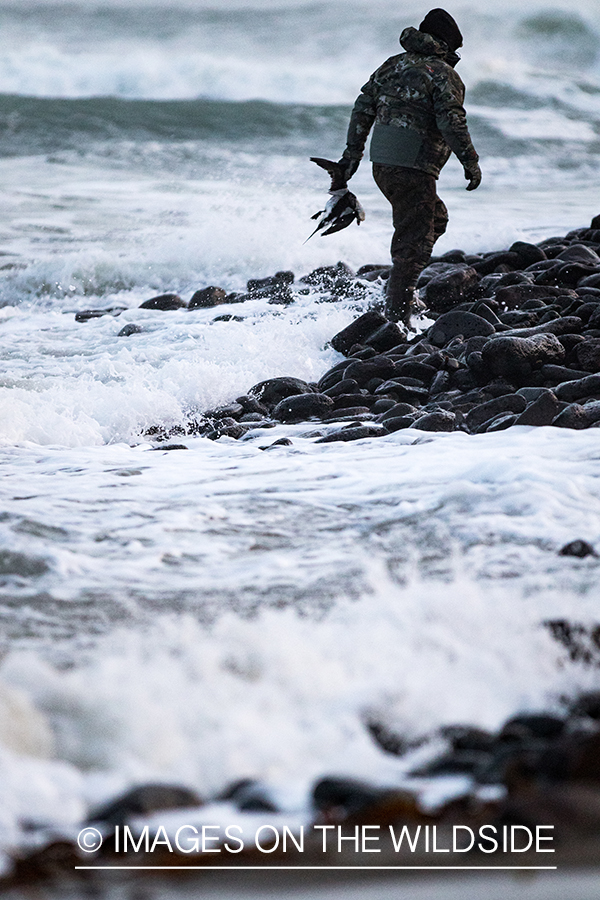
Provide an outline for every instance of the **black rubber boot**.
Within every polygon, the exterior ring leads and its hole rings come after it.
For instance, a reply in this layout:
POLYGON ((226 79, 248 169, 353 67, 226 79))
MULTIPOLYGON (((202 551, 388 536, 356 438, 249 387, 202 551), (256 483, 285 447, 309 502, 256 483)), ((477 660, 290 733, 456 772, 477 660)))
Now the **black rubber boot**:
POLYGON ((410 328, 411 307, 414 300, 414 289, 404 289, 392 293, 386 292, 385 303, 385 315, 391 321, 397 323, 401 322, 410 328))

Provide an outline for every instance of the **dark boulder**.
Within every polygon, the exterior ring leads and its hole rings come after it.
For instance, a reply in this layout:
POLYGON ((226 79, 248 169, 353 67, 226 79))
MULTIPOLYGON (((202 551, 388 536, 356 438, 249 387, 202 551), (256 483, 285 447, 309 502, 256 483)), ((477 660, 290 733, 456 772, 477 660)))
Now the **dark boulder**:
POLYGON ((419 430, 431 432, 450 432, 455 430, 456 426, 456 416, 453 412, 445 410, 436 410, 416 419, 410 427, 419 430))
POLYGON ((357 360, 350 363, 344 371, 344 377, 350 379, 354 379, 361 387, 365 385, 373 378, 379 377, 384 379, 389 378, 395 374, 395 366, 393 361, 388 357, 380 355, 367 360, 357 360))
POLYGON ((556 387, 554 392, 559 399, 570 403, 596 394, 600 395, 600 373, 596 373, 577 380, 564 382, 560 384, 556 387))
POLYGON ((365 343, 370 347, 374 348, 378 352, 386 352, 402 344, 406 343, 406 337, 404 333, 397 324, 391 322, 387 322, 375 331, 375 332, 365 339, 365 343))
POLYGON ((289 285, 294 282, 295 276, 293 271, 277 271, 275 275, 260 279, 250 279, 247 283, 247 291, 250 293, 262 292, 285 285, 289 285))
POLYGON ((98 309, 92 309, 80 311, 75 314, 75 320, 78 322, 82 322, 108 315, 115 317, 119 316, 121 312, 125 311, 126 307, 110 307, 112 308, 98 309))
POLYGON ((586 377, 587 373, 585 371, 572 369, 566 366, 562 366, 547 364, 541 367, 541 373, 546 384, 551 386, 560 384, 567 381, 574 381, 586 377))
POLYGON ((88 822, 101 822, 112 825, 121 825, 126 823, 131 817, 149 815, 160 810, 195 808, 201 806, 203 802, 196 792, 176 785, 150 784, 134 788, 95 810, 89 816, 88 822))
POLYGON ((562 260, 573 262, 582 263, 587 265, 600 267, 600 258, 594 250, 584 244, 576 243, 567 247, 558 254, 556 258, 562 260))
POLYGON ((384 426, 389 433, 408 428, 412 425, 416 417, 415 415, 409 414, 410 415, 394 416, 387 419, 383 423, 384 426))
POLYGON ((272 413, 273 418, 280 422, 291 423, 304 421, 312 417, 322 417, 333 408, 333 401, 328 395, 311 392, 288 396, 276 405, 272 413))
POLYGON ((348 442, 368 438, 379 437, 388 434, 387 430, 384 425, 372 424, 362 425, 354 427, 345 428, 320 438, 315 443, 343 442, 348 442))
POLYGON ((475 433, 491 433, 508 429, 510 427, 516 423, 517 416, 514 414, 502 414, 486 422, 477 429, 475 433))
POLYGON ((211 308, 228 302, 228 295, 222 288, 214 286, 209 286, 195 292, 190 300, 188 309, 202 308, 211 308))
POLYGON ((344 378, 332 387, 325 390, 322 392, 333 398, 342 395, 358 394, 359 390, 358 383, 353 379, 346 379, 344 378))
POLYGON ((564 360, 565 354, 564 348, 555 335, 542 333, 527 338, 504 336, 496 337, 487 342, 482 351, 482 361, 487 370, 494 375, 501 375, 519 384, 525 383, 535 368, 546 363, 560 364, 564 360))
POLYGON ((282 400, 290 396, 294 395, 310 393, 310 389, 308 383, 300 379, 288 376, 280 377, 266 380, 255 385, 248 391, 249 396, 255 399, 268 408, 276 406, 282 400))
POLYGON ((584 558, 588 556, 597 556, 597 555, 592 545, 585 541, 581 540, 574 540, 563 546, 559 551, 559 555, 568 556, 573 556, 579 558, 584 558))
POLYGON ((488 401, 482 404, 477 405, 466 414, 466 424, 470 431, 474 431, 486 422, 504 413, 511 413, 521 414, 526 408, 527 404, 525 398, 518 394, 507 394, 488 401))
POLYGON ((515 424, 519 425, 538 426, 546 426, 551 425, 556 416, 565 408, 565 404, 561 402, 551 390, 544 390, 517 418, 515 424))
POLYGON ((336 351, 347 355, 354 344, 362 343, 382 327, 388 324, 386 318, 380 313, 375 310, 370 310, 355 320, 331 339, 331 344, 336 351))
POLYGON ((510 246, 509 251, 517 254, 521 267, 526 268, 530 265, 543 260, 547 258, 543 249, 533 244, 521 241, 516 241, 510 246))
POLYGON ((167 311, 186 307, 187 303, 178 295, 174 293, 167 293, 152 298, 142 303, 139 308, 145 309, 160 310, 167 311))
POLYGON ((352 269, 346 264, 340 261, 334 265, 319 267, 307 275, 303 276, 300 281, 306 284, 323 289, 331 289, 339 278, 347 279, 354 276, 352 269))
POLYGON ((475 269, 469 266, 457 264, 452 270, 436 276, 429 281, 424 290, 424 299, 428 308, 435 312, 443 313, 448 311, 470 297, 473 293, 478 284, 479 276, 475 269))
POLYGON ((343 809, 346 814, 356 813, 363 809, 373 806, 389 794, 389 790, 360 781, 348 778, 324 778, 317 782, 313 789, 313 803, 316 809, 322 812, 343 809))
POLYGON ((145 329, 141 326, 134 323, 128 323, 120 330, 117 336, 120 337, 125 337, 144 332, 145 329))
POLYGON ((420 362, 409 357, 400 360, 395 364, 394 371, 394 378, 414 378, 426 384, 430 384, 437 373, 437 368, 424 362, 420 362))
POLYGON ((568 406, 553 420, 552 425, 556 427, 571 428, 577 430, 582 430, 595 425, 595 423, 600 422, 600 401, 595 401, 584 405, 573 403, 568 406))
POLYGON ((594 339, 592 340, 587 340, 577 345, 574 350, 574 355, 580 367, 586 371, 596 373, 600 372, 600 339, 594 339))
POLYGON ((400 402, 411 404, 426 403, 429 397, 429 393, 424 387, 403 382, 396 380, 389 380, 380 385, 375 392, 375 396, 384 395, 390 395, 400 402))
POLYGON ((455 310, 440 315, 433 326, 427 332, 428 339, 435 345, 441 347, 457 335, 461 335, 466 339, 477 336, 488 336, 495 332, 494 325, 481 316, 468 312, 455 310))

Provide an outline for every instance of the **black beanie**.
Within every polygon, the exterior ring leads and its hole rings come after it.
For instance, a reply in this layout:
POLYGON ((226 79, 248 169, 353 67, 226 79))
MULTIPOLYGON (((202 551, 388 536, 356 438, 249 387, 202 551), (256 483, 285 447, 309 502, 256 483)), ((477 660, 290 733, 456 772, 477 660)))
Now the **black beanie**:
POLYGON ((443 40, 448 46, 450 50, 455 51, 463 45, 463 37, 455 21, 451 15, 443 9, 437 8, 429 11, 419 26, 419 30, 429 34, 436 38, 443 40))

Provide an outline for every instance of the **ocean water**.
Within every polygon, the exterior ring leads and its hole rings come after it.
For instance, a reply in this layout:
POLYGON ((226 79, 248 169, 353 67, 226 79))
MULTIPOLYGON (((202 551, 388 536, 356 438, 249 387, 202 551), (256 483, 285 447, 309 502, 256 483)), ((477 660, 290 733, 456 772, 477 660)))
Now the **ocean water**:
MULTIPOLYGON (((140 302, 166 290, 190 295, 209 283, 240 291, 248 279, 291 268, 298 278, 320 264, 387 262, 390 213, 364 162, 352 184, 368 215, 363 225, 305 243, 313 214, 326 200, 327 177, 307 157, 340 155, 352 101, 373 70, 397 49, 401 28, 418 23, 429 7, 420 2, 276 2, 29 2, 0 3, 0 461, 0 860, 42 833, 74 833, 90 807, 145 780, 173 781, 212 798, 235 778, 256 777, 270 786, 286 814, 306 816, 310 783, 324 774, 346 774, 385 784, 403 784, 409 763, 383 753, 369 737, 368 721, 383 722, 410 742, 422 741, 446 723, 494 727, 519 710, 557 709, 582 689, 599 688, 598 671, 569 660, 543 623, 561 617, 586 625, 598 622, 598 560, 559 557, 560 546, 578 537, 600 545, 600 452, 597 433, 524 428, 475 437, 404 432, 354 444, 315 445, 313 424, 250 431, 244 440, 186 438, 187 451, 164 451, 144 435, 152 425, 179 426, 196 412, 230 401, 264 378, 287 374, 313 381, 340 358, 327 344, 369 301, 328 303, 314 290, 284 309, 259 300, 216 310, 140 311, 140 302), (121 306, 122 314, 77 323, 77 310, 121 306), (142 325, 142 333, 118 337, 126 322, 142 325), (261 450, 283 435, 293 446, 261 450), (228 311, 243 321, 213 321, 228 311)), ((600 11, 597 2, 509 2, 447 3, 466 37, 459 71, 467 84, 467 113, 485 177, 480 190, 467 195, 461 167, 451 160, 439 182, 452 222, 438 249, 497 250, 518 239, 537 240, 584 225, 600 211, 600 11)))

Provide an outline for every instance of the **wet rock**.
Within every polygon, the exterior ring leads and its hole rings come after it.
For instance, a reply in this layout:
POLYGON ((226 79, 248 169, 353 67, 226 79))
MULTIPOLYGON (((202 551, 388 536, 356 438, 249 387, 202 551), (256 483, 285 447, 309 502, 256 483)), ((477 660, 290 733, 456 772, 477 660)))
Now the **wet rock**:
POLYGON ((432 396, 448 390, 451 376, 449 372, 442 370, 438 371, 430 386, 430 393, 432 396))
POLYGON ((362 343, 382 327, 388 324, 386 319, 382 314, 375 310, 370 310, 355 320, 331 339, 331 344, 336 351, 348 355, 350 350, 354 344, 362 343))
POLYGON ((126 309, 126 307, 109 307, 111 308, 99 309, 92 309, 80 311, 75 314, 75 320, 78 322, 84 322, 89 320, 107 315, 111 315, 117 317, 120 313, 126 309))
POLYGON ((501 375, 520 384, 524 384, 535 368, 544 364, 559 364, 564 360, 565 351, 563 346, 554 334, 538 334, 527 338, 504 336, 496 337, 486 343, 482 351, 482 358, 484 366, 494 375, 501 375))
POLYGON ((336 442, 340 441, 345 442, 383 436, 389 432, 382 425, 374 424, 367 424, 349 428, 345 428, 317 439, 316 443, 323 443, 336 442))
POLYGON ((597 556, 593 546, 589 543, 583 540, 575 540, 568 543, 561 548, 558 555, 569 556, 573 556, 579 558, 584 558, 588 556, 597 556))
POLYGON ((213 430, 207 433, 206 437, 211 440, 217 440, 221 437, 226 436, 238 440, 247 433, 248 427, 231 419, 225 419, 215 423, 213 430))
POLYGON ((359 391, 358 383, 353 379, 342 379, 341 381, 324 391, 327 395, 333 398, 344 394, 348 395, 357 394, 359 391))
POLYGON ((269 379, 253 386, 248 392, 249 397, 256 399, 267 408, 274 407, 282 400, 290 396, 295 395, 310 393, 310 388, 307 382, 300 379, 288 376, 284 376, 276 378, 269 379))
POLYGON ((401 378, 414 378, 426 384, 430 384, 436 375, 438 370, 434 366, 408 358, 401 360, 394 365, 394 377, 401 378))
POLYGON ((117 336, 120 337, 126 337, 135 334, 144 332, 144 328, 134 323, 128 323, 120 330, 117 336))
POLYGON ((424 299, 428 308, 435 312, 444 313, 461 303, 473 293, 479 281, 479 276, 475 269, 469 266, 457 264, 453 270, 436 276, 429 281, 424 290, 424 299))
POLYGON ((590 691, 581 695, 573 701, 570 710, 571 715, 575 717, 587 717, 600 722, 600 691, 590 691))
POLYGON ((434 344, 441 347, 457 335, 461 335, 466 339, 476 336, 487 336, 494 333, 495 327, 487 319, 469 312, 455 310, 441 315, 427 333, 429 340, 434 344))
POLYGON ((219 419, 232 418, 238 420, 246 411, 243 405, 237 401, 214 409, 205 411, 204 416, 209 419, 219 419))
POLYGON ((596 272, 598 273, 591 274, 581 279, 578 283, 578 287, 600 287, 600 272, 596 272))
POLYGON ((541 367, 541 373, 547 386, 556 386, 564 382, 580 380, 588 375, 585 371, 573 369, 566 366, 562 366, 547 364, 541 367))
POLYGON ((200 806, 204 803, 197 793, 186 788, 174 785, 154 784, 149 784, 134 788, 90 813, 89 822, 102 822, 112 825, 122 825, 135 816, 149 815, 160 810, 195 808, 200 806))
POLYGON ((372 334, 366 338, 367 345, 382 353, 397 347, 401 344, 406 343, 406 337, 404 333, 396 323, 388 322, 379 328, 372 334))
POLYGON ((301 422, 313 417, 321 418, 333 408, 333 401, 328 395, 310 392, 288 396, 277 404, 272 413, 273 418, 280 422, 289 423, 301 422))
POLYGON ((488 275, 496 271, 509 272, 522 266, 522 260, 519 254, 509 251, 502 251, 489 254, 485 254, 481 261, 473 263, 473 268, 482 276, 488 275))
POLYGON ((186 307, 187 303, 178 295, 174 293, 167 293, 152 298, 142 303, 139 308, 144 309, 160 310, 164 311, 173 310, 186 307))
POLYGON ((344 377, 355 380, 361 388, 368 383, 372 378, 379 377, 384 379, 389 378, 395 373, 395 364, 390 358, 380 355, 367 360, 357 360, 350 363, 344 371, 344 377))
POLYGON ((403 755, 410 748, 410 742, 403 738, 383 723, 376 721, 368 721, 366 724, 367 730, 375 742, 384 752, 397 756, 403 755))
POLYGON ((423 431, 436 432, 450 432, 455 430, 456 426, 456 415, 452 412, 444 410, 438 410, 429 413, 415 420, 410 427, 423 431))
POLYGON ((586 371, 596 373, 600 371, 600 340, 587 340, 577 345, 574 349, 574 355, 581 368, 586 371))
MULTIPOLYGON (((356 393, 354 394, 340 394, 332 398, 334 410, 345 408, 363 406, 367 406, 367 396, 360 393, 356 393)), ((372 397, 368 396, 368 403, 372 402, 372 397)))
MULTIPOLYGON (((236 398, 235 404, 241 408, 242 414, 250 413, 254 412, 263 415, 267 415, 268 411, 267 407, 258 401, 255 397, 251 397, 246 394, 236 398)), ((235 417, 236 413, 229 413, 235 417)))
POLYGON ((389 794, 389 790, 374 786, 364 782, 348 778, 323 778, 315 784, 312 794, 313 803, 315 808, 322 812, 333 810, 342 810, 346 815, 358 812, 377 803, 389 794))
POLYGON ((474 434, 493 433, 493 432, 505 430, 516 423, 516 414, 503 413, 485 421, 484 423, 473 431, 474 434))
POLYGON ((521 414, 526 408, 527 404, 525 398, 517 394, 506 394, 476 406, 468 412, 465 418, 467 426, 471 432, 498 415, 505 413, 514 414, 521 414))
POLYGON ((338 279, 351 277, 355 276, 352 270, 346 263, 340 261, 336 265, 319 267, 300 279, 301 282, 322 289, 330 289, 338 279))
POLYGON ((560 412, 557 417, 553 420, 552 425, 556 427, 569 428, 580 430, 588 428, 600 421, 600 401, 595 401, 583 405, 572 403, 560 412))
POLYGON ((284 437, 275 441, 271 444, 267 446, 263 446, 258 449, 265 451, 270 450, 274 448, 285 446, 292 446, 292 441, 288 438, 284 437))
POLYGON ((383 424, 387 431, 387 432, 391 433, 408 428, 412 425, 416 418, 415 414, 406 414, 408 415, 389 417, 383 424))
POLYGON ((503 726, 498 738, 503 742, 514 741, 524 742, 533 739, 550 739, 558 737, 563 733, 565 726, 564 718, 548 713, 522 714, 511 717, 503 726))
POLYGON ((278 812, 279 810, 267 786, 253 779, 245 778, 235 782, 227 788, 217 799, 223 801, 234 803, 241 812, 278 812))
POLYGON ((560 399, 570 403, 593 395, 600 394, 600 373, 591 374, 583 378, 561 383, 555 388, 555 394, 560 399))
POLYGON ((355 407, 337 408, 322 417, 328 422, 337 421, 345 421, 352 418, 358 420, 363 421, 368 419, 372 420, 376 418, 370 411, 369 407, 359 406, 355 407))
POLYGON ((516 253, 519 258, 520 266, 524 268, 535 263, 547 259, 546 255, 543 249, 533 244, 521 241, 518 241, 513 243, 509 249, 510 252, 516 253))
POLYGON ((162 444, 158 447, 152 448, 152 450, 162 451, 183 450, 187 450, 189 449, 186 445, 173 443, 171 444, 162 444))
POLYGON ((387 398, 385 397, 376 399, 375 402, 371 407, 371 411, 378 415, 382 414, 388 411, 397 404, 396 400, 392 398, 387 398))
POLYGON ((209 286, 195 292, 189 302, 188 309, 202 308, 211 308, 229 302, 227 292, 219 287, 213 286, 209 286))
POLYGON ((564 403, 559 400, 551 390, 544 390, 517 418, 515 424, 519 425, 538 426, 550 426, 556 417, 565 407, 564 403))
POLYGON ((557 259, 586 264, 592 266, 600 267, 600 258, 596 252, 584 244, 575 243, 567 247, 557 255, 557 259))
POLYGON ((407 383, 408 379, 404 381, 396 380, 389 380, 380 385, 375 391, 375 395, 385 395, 394 397, 398 402, 402 402, 410 404, 426 403, 429 398, 428 390, 421 386, 407 383))
POLYGON ((247 283, 247 291, 251 293, 266 291, 272 288, 276 288, 282 285, 289 285, 293 283, 295 279, 295 275, 293 271, 286 270, 277 272, 272 276, 261 279, 250 279, 247 283))

